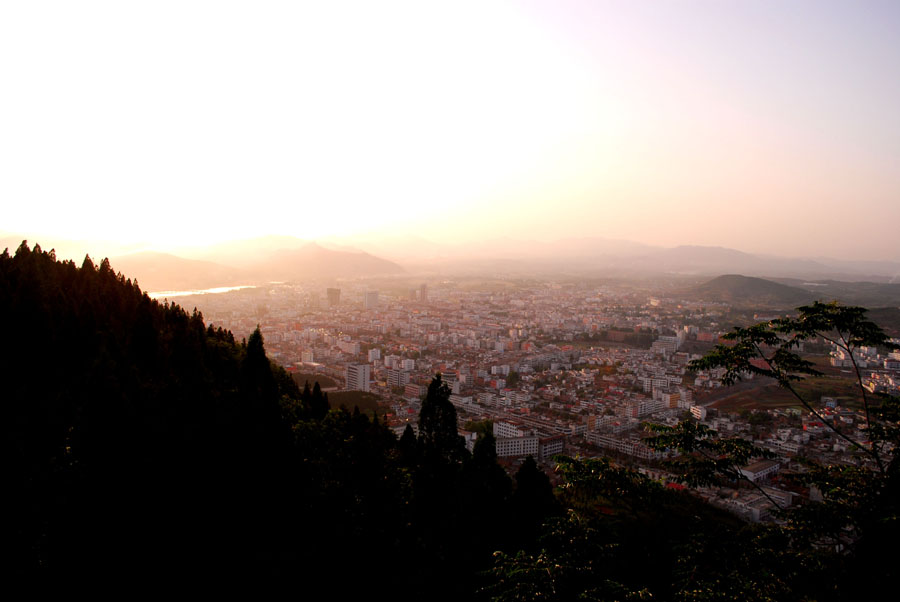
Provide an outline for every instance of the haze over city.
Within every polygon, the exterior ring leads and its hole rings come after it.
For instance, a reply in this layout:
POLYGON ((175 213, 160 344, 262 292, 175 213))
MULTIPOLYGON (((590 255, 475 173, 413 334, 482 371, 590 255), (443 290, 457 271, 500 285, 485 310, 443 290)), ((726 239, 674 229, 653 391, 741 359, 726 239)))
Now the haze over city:
POLYGON ((900 259, 900 168, 900 37, 900 5, 894 2, 486 2, 268 3, 158 2, 148 5, 96 2, 6 3, 0 10, 0 77, 9 92, 0 97, 0 198, 4 198, 2 237, 78 240, 99 255, 146 249, 165 250, 272 234, 349 241, 382 235, 419 236, 439 244, 464 244, 503 237, 526 241, 595 237, 671 247, 682 244, 723 246, 753 253, 891 261, 900 259))

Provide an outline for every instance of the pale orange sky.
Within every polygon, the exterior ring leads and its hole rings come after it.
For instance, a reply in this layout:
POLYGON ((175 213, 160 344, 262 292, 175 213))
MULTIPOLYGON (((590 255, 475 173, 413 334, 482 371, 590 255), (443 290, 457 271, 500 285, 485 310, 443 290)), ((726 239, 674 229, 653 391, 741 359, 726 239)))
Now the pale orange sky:
POLYGON ((0 4, 0 197, 4 201, 0 230, 17 234, 146 243, 157 248, 276 233, 311 238, 375 231, 414 232, 440 242, 507 236, 520 239, 596 236, 667 245, 709 243, 754 252, 900 260, 900 35, 900 2, 638 2, 240 2, 172 2, 36 2, 0 4))

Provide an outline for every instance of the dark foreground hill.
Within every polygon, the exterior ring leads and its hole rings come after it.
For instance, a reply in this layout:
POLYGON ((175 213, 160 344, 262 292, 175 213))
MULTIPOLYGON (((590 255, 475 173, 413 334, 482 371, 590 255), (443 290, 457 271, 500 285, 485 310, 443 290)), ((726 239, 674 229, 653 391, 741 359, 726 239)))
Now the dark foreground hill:
POLYGON ((279 548, 269 504, 289 492, 281 478, 292 432, 281 420, 281 402, 300 399, 300 393, 283 372, 271 369, 258 335, 241 344, 228 332, 206 328, 201 315, 151 301, 135 284, 112 271, 106 259, 97 267, 87 258, 80 268, 23 243, 14 257, 4 254, 0 260, 0 318, 7 341, 0 352, 4 375, 1 427, 6 499, 13 507, 3 520, 4 565, 18 575, 33 578, 93 581, 115 575, 124 579, 154 573, 170 577, 206 574, 230 568, 258 569, 268 562, 266 550, 279 548))

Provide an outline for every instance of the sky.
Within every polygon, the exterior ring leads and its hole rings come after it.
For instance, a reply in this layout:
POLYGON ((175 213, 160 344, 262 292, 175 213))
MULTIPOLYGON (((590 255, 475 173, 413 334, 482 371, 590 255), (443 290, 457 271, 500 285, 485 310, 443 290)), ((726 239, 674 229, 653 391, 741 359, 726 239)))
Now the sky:
POLYGON ((0 232, 161 248, 272 234, 317 238, 383 232, 396 236, 411 233, 442 243, 504 237, 541 240, 593 236, 664 245, 719 245, 757 253, 900 261, 900 1, 626 1, 280 2, 263 1, 48 2, 0 2, 0 232))

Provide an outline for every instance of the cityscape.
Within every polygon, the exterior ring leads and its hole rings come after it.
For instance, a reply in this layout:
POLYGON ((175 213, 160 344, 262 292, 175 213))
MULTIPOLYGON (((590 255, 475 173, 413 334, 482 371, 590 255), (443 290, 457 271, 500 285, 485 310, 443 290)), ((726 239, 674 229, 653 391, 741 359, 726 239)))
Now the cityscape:
POLYGON ((0 571, 11 591, 109 592, 126 598, 223 589, 312 600, 383 599, 414 602, 852 602, 893 598, 900 524, 900 3, 895 0, 403 0, 315 2, 46 0, 0 3, 0 368, 0 464, 7 510, 0 517, 0 571))
MULTIPOLYGON (((364 280, 344 282, 342 288, 284 283, 227 293, 177 297, 172 300, 201 310, 207 322, 246 338, 259 325, 270 358, 296 376, 299 384, 320 379, 328 392, 355 391, 372 394, 348 398, 381 415, 399 438, 408 423, 415 431, 422 400, 435 373, 450 387, 449 401, 457 408, 458 426, 471 452, 478 434, 465 425, 485 421, 491 422, 498 456, 512 472, 531 454, 551 474, 556 454, 579 456, 610 455, 676 487, 681 485, 660 466, 669 453, 649 449, 641 440, 651 434, 646 423, 676 424, 688 415, 722 434, 745 437, 776 456, 743 466, 748 478, 764 485, 767 494, 789 508, 817 493, 783 485, 778 473, 800 470, 795 458, 810 458, 823 463, 866 463, 866 458, 825 426, 824 420, 851 430, 866 426, 864 410, 858 405, 851 359, 842 348, 823 339, 806 342, 806 350, 824 373, 812 402, 818 413, 812 413, 774 389, 773 380, 747 374, 738 388, 723 385, 724 369, 693 371, 687 365, 711 350, 737 322, 753 323, 780 318, 781 312, 711 301, 688 300, 648 285, 538 282, 494 282, 477 285, 462 279, 427 282, 404 290, 378 291, 364 280)), ((863 346, 853 358, 862 372, 862 386, 871 393, 900 394, 900 352, 863 346)), ((753 488, 698 488, 697 495, 750 521, 771 521, 775 503, 753 488)))

